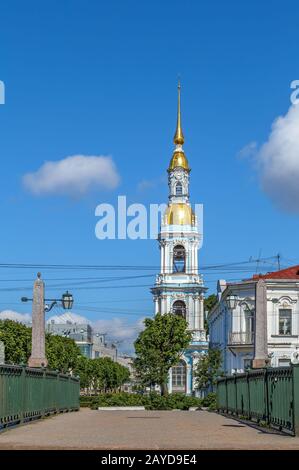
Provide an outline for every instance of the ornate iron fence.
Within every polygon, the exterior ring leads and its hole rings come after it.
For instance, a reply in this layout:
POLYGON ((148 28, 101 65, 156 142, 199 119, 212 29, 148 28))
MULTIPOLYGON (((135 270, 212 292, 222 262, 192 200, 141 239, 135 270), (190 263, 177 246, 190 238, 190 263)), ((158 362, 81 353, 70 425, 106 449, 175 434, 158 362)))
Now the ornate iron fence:
POLYGON ((79 405, 80 383, 78 378, 52 371, 24 367, 20 366, 0 365, 0 430, 6 427, 23 423, 35 419, 41 418, 48 415, 61 412, 79 410, 79 405))
POLYGON ((246 373, 229 376, 221 378, 217 381, 217 411, 227 414, 254 421, 294 435, 299 435, 299 365, 294 365, 289 367, 271 368, 252 370, 246 373))

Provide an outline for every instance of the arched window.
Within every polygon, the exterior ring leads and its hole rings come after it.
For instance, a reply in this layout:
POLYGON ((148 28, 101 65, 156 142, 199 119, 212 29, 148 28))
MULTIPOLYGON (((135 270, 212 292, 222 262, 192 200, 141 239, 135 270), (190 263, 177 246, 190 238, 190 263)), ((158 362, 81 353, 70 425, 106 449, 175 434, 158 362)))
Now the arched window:
POLYGON ((172 391, 175 392, 181 392, 185 393, 186 391, 186 365, 185 363, 182 359, 176 366, 172 367, 172 391))
POLYGON ((182 184, 179 181, 176 185, 176 196, 182 196, 183 192, 182 184))
POLYGON ((186 318, 186 307, 185 302, 178 300, 173 303, 172 309, 172 313, 176 315, 181 316, 184 318, 186 318))
POLYGON ((173 255, 173 272, 185 272, 185 250, 184 246, 180 245, 176 245, 174 248, 173 255))

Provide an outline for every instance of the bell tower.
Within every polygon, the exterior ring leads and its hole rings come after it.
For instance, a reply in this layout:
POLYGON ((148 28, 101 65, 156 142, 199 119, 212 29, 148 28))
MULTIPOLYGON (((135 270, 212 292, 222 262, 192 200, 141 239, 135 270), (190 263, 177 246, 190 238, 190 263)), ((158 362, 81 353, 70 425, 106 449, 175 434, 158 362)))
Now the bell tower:
POLYGON ((181 123, 181 86, 179 82, 178 87, 178 105, 176 130, 174 138, 175 148, 168 169, 169 202, 163 217, 160 232, 158 236, 161 258, 161 267, 154 286, 151 290, 153 295, 155 307, 155 314, 159 313, 164 314, 170 312, 176 315, 181 315, 185 318, 192 333, 192 340, 188 348, 184 353, 178 366, 172 368, 169 379, 169 392, 180 391, 190 395, 194 390, 194 383, 193 370, 199 355, 205 352, 208 347, 204 325, 204 293, 206 289, 203 284, 203 280, 198 271, 198 254, 199 244, 202 234, 198 232, 197 218, 190 205, 189 192, 190 169, 188 161, 183 148, 184 138, 181 123))

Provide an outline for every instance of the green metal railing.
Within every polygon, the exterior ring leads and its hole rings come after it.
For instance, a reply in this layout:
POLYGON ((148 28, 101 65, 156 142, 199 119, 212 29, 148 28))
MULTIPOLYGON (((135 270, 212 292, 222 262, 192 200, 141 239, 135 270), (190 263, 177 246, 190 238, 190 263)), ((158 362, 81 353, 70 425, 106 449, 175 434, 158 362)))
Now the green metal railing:
POLYGON ((236 374, 221 378, 217 382, 217 410, 225 414, 234 415, 241 418, 265 424, 281 431, 295 435, 299 435, 299 365, 294 365, 289 367, 273 368, 269 368, 254 370, 241 374, 236 374))
POLYGON ((41 369, 36 369, 19 366, 4 365, 0 365, 0 430, 8 426, 19 424, 55 413, 79 410, 80 383, 78 378, 52 371, 41 369))

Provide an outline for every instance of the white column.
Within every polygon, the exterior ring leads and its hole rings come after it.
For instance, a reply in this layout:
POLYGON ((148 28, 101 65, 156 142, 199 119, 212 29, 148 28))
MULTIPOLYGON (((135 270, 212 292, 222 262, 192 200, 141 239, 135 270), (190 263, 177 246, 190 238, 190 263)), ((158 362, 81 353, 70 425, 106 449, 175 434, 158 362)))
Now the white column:
POLYGON ((199 313, 200 315, 199 308, 199 297, 197 296, 193 296, 194 310, 194 329, 196 330, 200 329, 200 322, 199 313))
POLYGON ((169 371, 168 378, 168 392, 171 393, 172 393, 172 367, 169 371))
POLYGON ((199 328, 200 330, 204 330, 204 304, 203 297, 201 296, 198 301, 199 311, 199 328))
POLYGON ((165 296, 165 313, 169 313, 167 312, 171 309, 170 308, 168 304, 168 300, 169 300, 167 296, 165 296))
POLYGON ((198 245, 196 242, 194 245, 194 273, 197 274, 198 274, 198 248, 197 250, 198 245))
POLYGON ((186 394, 189 395, 192 393, 192 366, 188 364, 187 363, 186 370, 186 394))
POLYGON ((167 243, 165 244, 164 257, 164 272, 167 273, 169 272, 169 244, 167 243))
POLYGON ((158 296, 156 296, 154 297, 155 311, 155 316, 159 311, 159 300, 158 296))
POLYGON ((191 260, 190 259, 190 254, 189 250, 185 250, 185 254, 186 258, 185 262, 186 264, 186 274, 190 273, 191 272, 190 269, 191 260))
POLYGON ((168 251, 166 263, 167 263, 167 271, 168 273, 172 273, 173 257, 173 246, 168 245, 168 251))
POLYGON ((190 242, 188 244, 188 272, 189 274, 192 273, 193 256, 192 253, 192 246, 190 242))
POLYGON ((163 295, 161 299, 161 312, 159 313, 163 314, 167 313, 167 296, 165 295, 163 295))

